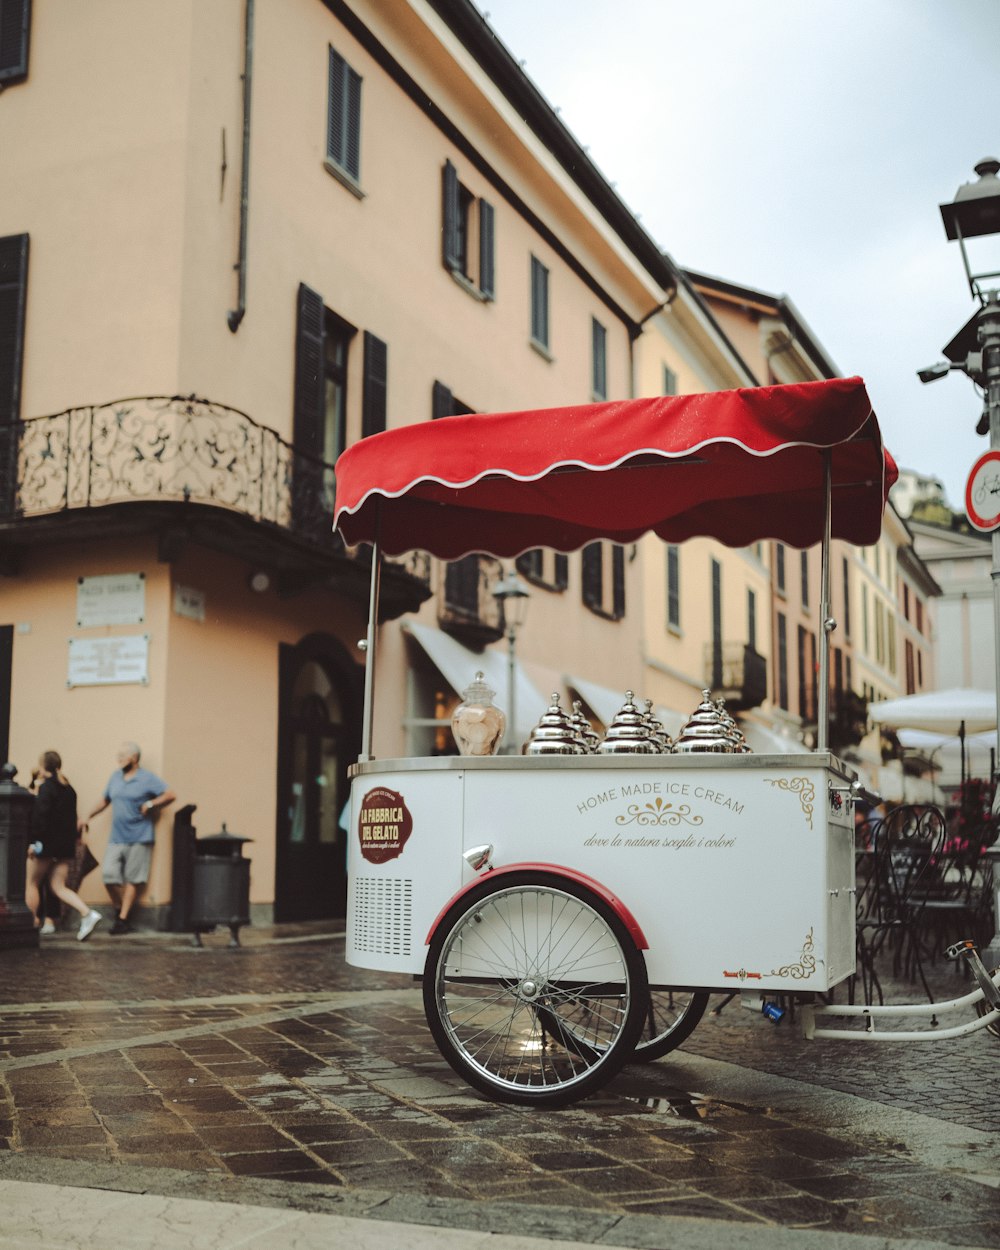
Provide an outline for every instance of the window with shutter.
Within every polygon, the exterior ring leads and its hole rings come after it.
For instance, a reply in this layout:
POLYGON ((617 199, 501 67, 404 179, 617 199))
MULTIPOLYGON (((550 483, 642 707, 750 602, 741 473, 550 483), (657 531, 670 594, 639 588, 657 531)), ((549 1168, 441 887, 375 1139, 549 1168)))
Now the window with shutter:
POLYGON ((14 508, 17 490, 17 475, 18 435, 15 427, 20 418, 22 372, 29 244, 29 235, 24 234, 0 238, 0 513, 10 512, 14 508))
POLYGON ((387 399, 387 344, 369 332, 365 331, 364 342, 362 416, 362 438, 386 429, 387 399))
POLYGON ((531 281, 530 292, 531 316, 530 331, 532 343, 547 352, 549 348, 549 271, 538 258, 531 255, 531 281))
POLYGON ((596 401, 607 400, 607 338, 605 326, 592 317, 592 398, 596 401))
POLYGON ((0 425, 16 422, 20 416, 20 403, 28 265, 29 235, 22 234, 0 238, 0 425))
POLYGON ((602 588, 603 559, 602 544, 598 542, 584 547, 581 554, 582 572, 582 594, 584 605, 593 611, 600 611, 603 603, 602 588))
POLYGON ((663 396, 674 396, 678 394, 678 383, 677 374, 669 366, 663 365, 663 396))
POLYGON ((327 161, 337 170, 348 175, 353 182, 358 183, 360 172, 360 142, 361 78, 331 46, 329 52, 329 77, 327 133, 327 161))
POLYGON ((614 620, 621 620, 625 614, 625 553, 623 547, 616 544, 611 547, 612 563, 612 592, 611 615, 614 620))
POLYGON ((334 493, 333 464, 346 445, 347 365, 349 346, 355 329, 326 308, 320 295, 304 284, 300 284, 297 296, 296 342, 294 383, 293 442, 296 453, 293 470, 293 525, 301 530, 327 526, 334 493))
POLYGON ((667 613, 667 628, 673 631, 679 631, 681 626, 680 599, 680 579, 679 570, 680 556, 679 547, 675 544, 668 544, 666 550, 667 613))
POLYGON ((432 387, 432 404, 431 419, 435 420, 451 416, 464 415, 471 415, 476 411, 455 397, 450 387, 439 381, 435 380, 432 387))
POLYGON ((722 687, 723 665, 722 605, 722 567, 720 562, 711 557, 710 563, 711 575, 711 618, 712 640, 712 687, 718 689, 722 687))
POLYGON ((515 560, 516 567, 523 577, 534 585, 550 591, 564 591, 568 584, 568 559, 566 555, 546 549, 533 549, 519 555, 515 560))
POLYGON ((495 296, 495 213, 493 205, 478 198, 459 181, 457 168, 447 159, 442 170, 442 259, 444 267, 466 290, 484 300, 492 300, 495 296), (473 262, 478 256, 478 276, 472 272, 473 262))
POLYGON ((320 455, 324 402, 324 379, 325 329, 324 306, 322 297, 303 283, 299 285, 297 300, 296 350, 294 389, 294 412, 293 441, 297 450, 311 456, 320 455))
POLYGON ((12 85, 27 78, 31 19, 31 0, 0 0, 0 87, 12 85))
POLYGON ((453 397, 451 389, 435 379, 432 389, 432 421, 453 415, 453 397))
POLYGON ((789 707, 787 619, 784 613, 779 612, 777 616, 778 636, 778 648, 776 682, 777 686, 776 700, 780 708, 787 711, 789 707))
POLYGON ((612 620, 620 620, 625 614, 625 557, 624 548, 618 545, 599 542, 587 545, 581 553, 582 569, 582 594, 584 605, 596 614, 612 620), (606 563, 610 565, 610 577, 605 577, 604 571, 606 563), (605 547, 611 555, 606 560, 605 547))

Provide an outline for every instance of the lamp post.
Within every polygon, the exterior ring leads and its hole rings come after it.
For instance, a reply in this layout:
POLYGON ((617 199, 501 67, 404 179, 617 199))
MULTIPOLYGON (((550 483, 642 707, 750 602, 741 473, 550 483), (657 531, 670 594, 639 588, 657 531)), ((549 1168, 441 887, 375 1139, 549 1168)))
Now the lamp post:
MULTIPOLYGON (((963 371, 984 394, 984 407, 975 432, 989 436, 990 451, 1000 451, 1000 272, 1000 266, 974 273, 966 246, 966 240, 1000 233, 1000 161, 988 157, 974 166, 979 180, 961 185, 951 202, 939 206, 948 240, 959 242, 970 294, 979 301, 979 308, 943 350, 947 360, 917 372, 922 383, 934 381, 954 370, 963 371)), ((1000 526, 992 529, 992 576, 994 611, 994 653, 997 706, 1000 711, 1000 526)), ((1000 958, 1000 895, 998 891, 996 906, 997 931, 983 957, 1000 958)))
POLYGON ((517 754, 516 737, 516 697, 516 637, 526 618, 529 592, 525 584, 513 569, 493 587, 492 594, 497 601, 501 611, 508 648, 507 701, 508 732, 503 754, 517 754))

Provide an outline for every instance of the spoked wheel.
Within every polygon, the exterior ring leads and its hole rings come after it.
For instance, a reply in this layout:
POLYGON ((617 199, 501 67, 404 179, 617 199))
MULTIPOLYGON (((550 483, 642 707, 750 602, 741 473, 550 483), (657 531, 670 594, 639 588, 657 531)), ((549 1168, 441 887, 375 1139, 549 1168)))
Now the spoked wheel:
POLYGON ((525 871, 485 881, 460 899, 439 924, 429 949, 423 983, 424 1006, 431 1032, 446 1061, 472 1086, 499 1101, 546 1106, 560 1106, 591 1093, 612 1078, 630 1057, 642 1024, 648 991, 644 959, 621 920, 603 900, 587 889, 549 874, 525 871))
POLYGON ((657 1060, 680 1045, 688 1038, 703 1016, 709 1001, 709 993, 663 988, 650 989, 639 1038, 635 1046, 632 1061, 645 1063, 657 1060))

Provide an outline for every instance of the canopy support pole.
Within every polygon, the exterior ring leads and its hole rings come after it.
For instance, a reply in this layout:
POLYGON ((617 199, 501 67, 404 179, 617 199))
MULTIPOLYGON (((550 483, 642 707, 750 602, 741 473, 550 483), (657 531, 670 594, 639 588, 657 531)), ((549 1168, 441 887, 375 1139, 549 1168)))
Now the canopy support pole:
POLYGON ((376 524, 376 540, 372 546, 368 623, 365 644, 365 679, 364 683, 362 739, 359 763, 375 759, 372 751, 375 684, 376 634, 378 618, 382 555, 380 541, 380 514, 376 524))
POLYGON ((829 750, 829 695, 830 635, 836 627, 836 622, 831 616, 830 600, 832 505, 832 468, 830 451, 823 451, 824 482, 824 526, 821 551, 820 621, 821 633, 819 648, 817 751, 822 752, 829 750))

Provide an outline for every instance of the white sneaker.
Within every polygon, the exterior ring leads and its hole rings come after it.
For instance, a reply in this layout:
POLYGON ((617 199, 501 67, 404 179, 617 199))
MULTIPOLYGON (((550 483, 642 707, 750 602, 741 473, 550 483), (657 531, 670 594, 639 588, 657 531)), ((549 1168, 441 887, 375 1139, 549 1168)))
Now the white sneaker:
POLYGON ((92 909, 82 920, 80 924, 77 936, 77 941, 85 941, 90 935, 103 918, 102 914, 96 910, 92 909))
POLYGON ((56 934, 56 927, 51 919, 46 919, 40 929, 40 934, 46 936, 56 934))

